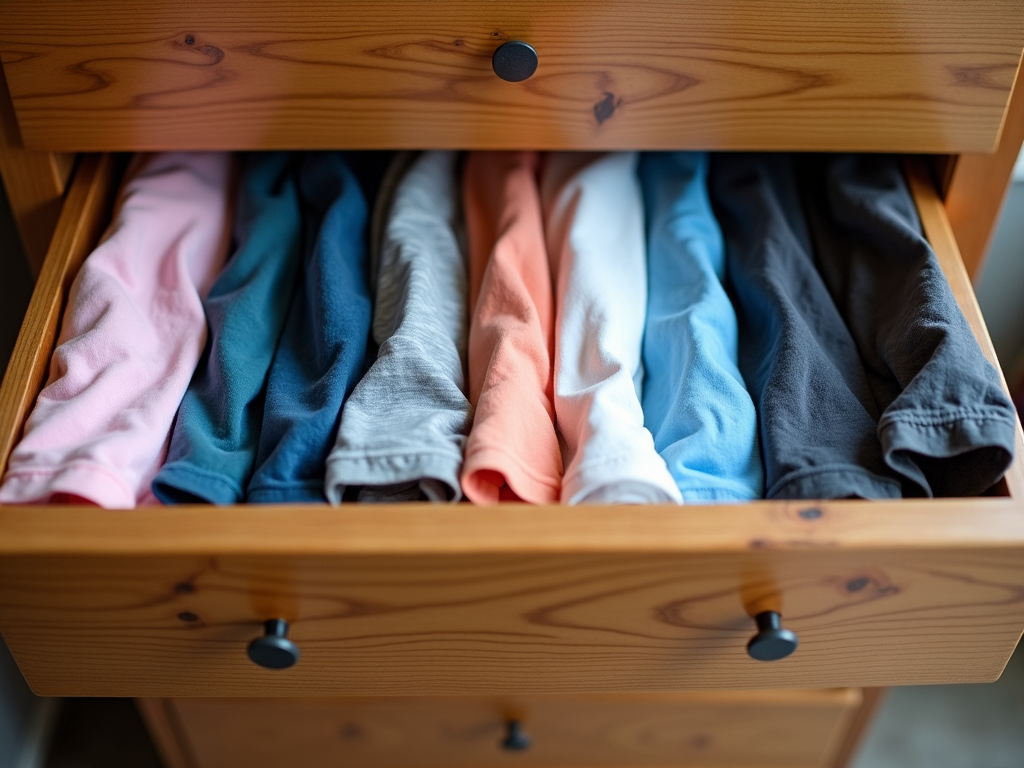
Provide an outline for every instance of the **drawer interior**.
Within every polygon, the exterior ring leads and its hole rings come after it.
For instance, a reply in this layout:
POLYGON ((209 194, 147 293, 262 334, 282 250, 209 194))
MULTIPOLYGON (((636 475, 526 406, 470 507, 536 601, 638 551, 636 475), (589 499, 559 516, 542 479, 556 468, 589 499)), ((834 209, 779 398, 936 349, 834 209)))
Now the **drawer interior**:
MULTIPOLYGON (((144 508, 131 512, 53 506, 0 508, 0 629, 33 689, 44 695, 226 696, 427 695, 795 688, 979 681, 997 678, 1024 628, 1024 444, 1018 424, 1017 458, 995 494, 983 498, 897 501, 780 501, 718 506, 571 507, 374 505, 144 508), (246 658, 246 647, 269 618, 284 618, 303 656, 288 670, 262 670, 246 658), (743 648, 755 631, 752 615, 777 610, 802 643, 793 656, 770 664, 751 660, 743 648)), ((115 157, 83 156, 0 394, 0 464, 5 463, 47 371, 70 281, 105 227, 119 167, 115 157)), ((997 362, 940 201, 922 163, 910 158, 906 168, 923 224, 948 280, 988 359, 997 362)))

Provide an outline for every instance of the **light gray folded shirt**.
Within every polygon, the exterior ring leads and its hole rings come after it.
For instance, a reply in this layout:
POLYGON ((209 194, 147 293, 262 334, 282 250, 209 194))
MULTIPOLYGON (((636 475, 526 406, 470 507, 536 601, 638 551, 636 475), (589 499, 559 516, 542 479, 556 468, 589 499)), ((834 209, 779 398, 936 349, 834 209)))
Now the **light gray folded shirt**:
POLYGON ((376 360, 345 403, 335 445, 327 459, 325 493, 332 504, 340 504, 348 487, 358 486, 358 502, 393 502, 413 500, 458 501, 462 496, 459 479, 465 443, 472 421, 472 408, 464 392, 468 310, 467 262, 460 232, 462 227, 456 152, 431 151, 413 158, 408 154, 397 157, 384 182, 375 214, 375 259, 370 271, 375 281, 373 336, 380 349, 376 360))

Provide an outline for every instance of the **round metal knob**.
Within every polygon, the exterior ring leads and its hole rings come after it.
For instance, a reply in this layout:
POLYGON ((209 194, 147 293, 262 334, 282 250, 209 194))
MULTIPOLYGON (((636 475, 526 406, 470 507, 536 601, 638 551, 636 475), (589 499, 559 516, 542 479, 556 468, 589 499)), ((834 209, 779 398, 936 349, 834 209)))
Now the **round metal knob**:
POLYGON ((298 647, 286 637, 289 626, 287 621, 283 619, 270 619, 265 622, 265 635, 251 641, 248 646, 247 653, 251 661, 262 667, 270 669, 283 669, 291 667, 299 661, 300 653, 298 647))
POLYGON ((522 729, 521 721, 515 720, 506 721, 506 735, 501 744, 502 749, 515 752, 527 750, 531 746, 532 740, 522 729))
POLYGON ((780 660, 792 654, 797 648, 799 640, 796 634, 789 630, 781 629, 781 617, 779 613, 774 611, 766 611, 758 614, 754 617, 758 627, 758 633, 748 642, 747 649, 748 655, 755 660, 764 661, 780 660))
POLYGON ((492 67, 497 76, 504 80, 511 82, 519 82, 527 79, 534 74, 538 66, 538 56, 536 50, 526 42, 520 41, 509 41, 497 48, 492 57, 492 67))

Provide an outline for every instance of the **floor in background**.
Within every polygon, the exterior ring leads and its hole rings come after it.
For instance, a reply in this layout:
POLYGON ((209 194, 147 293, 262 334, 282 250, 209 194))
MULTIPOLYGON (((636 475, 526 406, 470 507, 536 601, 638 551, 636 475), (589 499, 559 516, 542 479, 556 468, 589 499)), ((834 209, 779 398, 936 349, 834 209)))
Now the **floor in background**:
POLYGON ((850 768, 1020 768, 1024 763, 1024 652, 1019 646, 999 681, 994 684, 925 686, 891 689, 850 768))

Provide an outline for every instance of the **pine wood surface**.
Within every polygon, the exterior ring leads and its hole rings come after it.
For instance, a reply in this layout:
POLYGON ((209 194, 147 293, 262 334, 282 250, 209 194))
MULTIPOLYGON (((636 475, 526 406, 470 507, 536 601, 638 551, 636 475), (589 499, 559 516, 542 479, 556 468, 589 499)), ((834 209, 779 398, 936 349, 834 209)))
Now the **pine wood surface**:
POLYGON ((990 154, 968 153, 959 157, 953 170, 949 192, 945 200, 946 211, 966 266, 972 278, 979 272, 998 221, 1014 165, 1024 141, 1024 77, 1018 74, 996 151, 990 154))
POLYGON ((0 171, 8 202, 33 276, 38 277, 61 210, 64 195, 74 162, 74 154, 26 150, 23 146, 4 77, 0 71, 0 171))
POLYGON ((255 699, 179 699, 166 702, 182 723, 194 761, 188 768, 267 768, 288 765, 316 768, 343 765, 365 768, 485 768, 489 766, 619 766, 629 768, 644 766, 725 766, 805 768, 829 765, 837 740, 861 700, 859 690, 840 690, 773 693, 732 692, 570 697, 439 698, 255 699), (518 718, 533 741, 528 750, 513 754, 500 749, 507 719, 518 718))
POLYGON ((121 0, 5 0, 0 50, 26 146, 59 150, 338 148, 678 148, 984 152, 993 150, 1024 43, 1023 0, 864 0, 827 4, 814 0, 760 0, 711 4, 697 0, 608 0, 586 4, 523 0, 512 5, 463 0, 428 3, 411 0, 328 2, 125 2, 121 0), (525 39, 538 50, 540 69, 525 83, 505 83, 491 72, 490 57, 500 42, 525 39))

